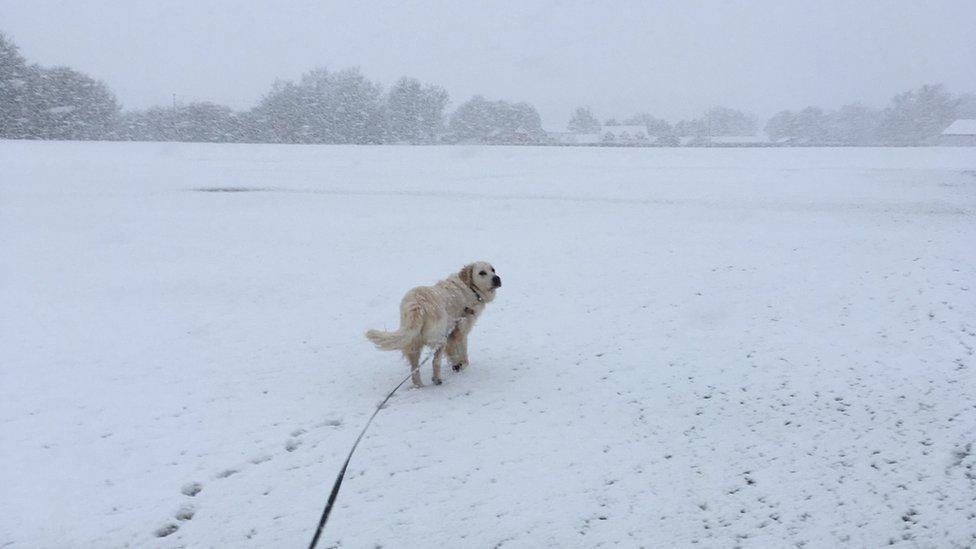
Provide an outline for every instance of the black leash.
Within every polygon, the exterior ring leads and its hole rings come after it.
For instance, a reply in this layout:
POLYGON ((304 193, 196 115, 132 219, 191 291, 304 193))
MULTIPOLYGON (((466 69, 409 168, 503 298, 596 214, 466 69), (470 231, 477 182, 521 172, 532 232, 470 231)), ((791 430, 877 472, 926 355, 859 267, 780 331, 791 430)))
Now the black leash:
POLYGON ((376 409, 370 417, 352 446, 340 471, 337 476, 314 535, 308 549, 314 549, 328 520, 336 500, 348 466, 352 456, 368 428, 373 420, 388 401, 404 383, 432 357, 436 351, 432 349, 424 360, 418 364, 416 368, 411 369, 410 373, 377 405, 376 409))

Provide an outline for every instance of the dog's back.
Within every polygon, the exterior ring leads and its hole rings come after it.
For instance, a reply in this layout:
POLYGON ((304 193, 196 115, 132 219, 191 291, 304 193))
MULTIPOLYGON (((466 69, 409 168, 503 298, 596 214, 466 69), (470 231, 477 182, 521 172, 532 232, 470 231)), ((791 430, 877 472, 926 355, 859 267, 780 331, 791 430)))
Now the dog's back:
MULTIPOLYGON (((381 350, 404 350, 421 347, 425 344, 432 344, 437 342, 429 339, 439 339, 435 333, 441 322, 443 315, 443 299, 436 287, 421 286, 408 291, 401 302, 400 309, 400 326, 396 331, 388 332, 377 330, 370 330, 366 332, 365 336, 381 350)), ((446 337, 446 333, 440 337, 446 337)))

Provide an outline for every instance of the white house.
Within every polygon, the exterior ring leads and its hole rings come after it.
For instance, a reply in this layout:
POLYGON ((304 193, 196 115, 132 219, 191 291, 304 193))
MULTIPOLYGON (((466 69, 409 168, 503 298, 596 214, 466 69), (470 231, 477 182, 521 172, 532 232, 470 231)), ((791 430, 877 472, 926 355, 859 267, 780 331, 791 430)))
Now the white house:
POLYGON ((748 147, 763 146, 771 144, 765 136, 746 135, 740 136, 722 136, 702 137, 697 139, 693 144, 700 146, 735 147, 748 147))
POLYGON ((976 146, 976 119, 959 119, 952 123, 942 134, 939 143, 945 145, 976 146))
POLYGON ((552 143, 563 145, 587 145, 600 143, 601 136, 595 133, 589 134, 564 131, 547 131, 547 136, 552 143))
POLYGON ((580 133, 565 131, 546 131, 547 137, 551 143, 563 145, 625 144, 640 144, 651 145, 654 140, 648 134, 646 127, 642 125, 624 125, 620 126, 604 126, 596 133, 580 133))
POLYGON ((601 129, 600 134, 602 141, 608 143, 635 144, 642 143, 646 144, 650 141, 646 127, 642 125, 621 125, 617 126, 605 126, 601 129))

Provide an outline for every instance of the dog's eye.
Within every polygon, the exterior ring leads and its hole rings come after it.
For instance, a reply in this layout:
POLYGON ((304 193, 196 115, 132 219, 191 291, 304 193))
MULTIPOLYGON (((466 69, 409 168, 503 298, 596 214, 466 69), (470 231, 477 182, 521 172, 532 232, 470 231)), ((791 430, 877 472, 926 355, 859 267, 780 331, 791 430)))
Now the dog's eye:
POLYGON ((479 274, 481 276, 485 276, 486 274, 486 272, 484 271, 480 271, 479 274))

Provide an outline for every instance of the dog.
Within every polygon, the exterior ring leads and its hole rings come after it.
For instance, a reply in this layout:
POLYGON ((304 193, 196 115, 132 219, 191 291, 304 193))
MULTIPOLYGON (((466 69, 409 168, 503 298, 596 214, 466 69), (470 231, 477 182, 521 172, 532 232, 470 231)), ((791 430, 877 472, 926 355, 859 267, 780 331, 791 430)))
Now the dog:
POLYGON ((441 385, 441 354, 446 353, 454 371, 459 371, 468 366, 467 338, 473 326, 487 304, 494 300, 497 289, 501 287, 501 280, 490 263, 479 261, 464 266, 457 272, 431 286, 416 287, 407 292, 400 304, 400 326, 396 331, 390 332, 369 329, 364 335, 381 350, 400 350, 411 366, 413 384, 418 387, 424 386, 419 371, 419 361, 422 349, 426 346, 434 349, 432 382, 436 385, 441 385))

